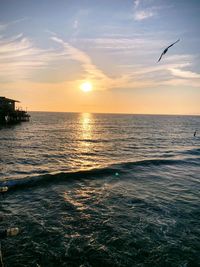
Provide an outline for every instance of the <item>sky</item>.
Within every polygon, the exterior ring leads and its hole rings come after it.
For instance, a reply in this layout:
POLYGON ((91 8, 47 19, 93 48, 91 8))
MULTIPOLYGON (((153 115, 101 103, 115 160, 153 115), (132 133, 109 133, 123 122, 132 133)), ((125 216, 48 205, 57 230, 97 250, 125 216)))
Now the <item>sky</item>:
POLYGON ((97 0, 4 0, 0 0, 0 95, 21 101, 20 105, 31 111, 84 112, 111 113, 150 114, 171 114, 200 115, 200 0, 194 0, 97 0), (162 57, 161 62, 157 62, 163 50, 178 39, 181 39, 162 57), (84 82, 90 83, 93 89, 89 92, 83 92, 80 88, 84 82))

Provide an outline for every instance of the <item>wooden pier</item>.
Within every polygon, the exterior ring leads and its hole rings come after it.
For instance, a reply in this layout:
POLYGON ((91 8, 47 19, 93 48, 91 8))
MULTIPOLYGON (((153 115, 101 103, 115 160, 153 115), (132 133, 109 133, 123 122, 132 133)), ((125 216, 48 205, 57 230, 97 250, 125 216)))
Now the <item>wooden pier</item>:
POLYGON ((20 101, 11 99, 4 97, 0 97, 0 124, 7 124, 16 123, 20 122, 29 121, 30 117, 30 115, 25 111, 21 109, 16 109, 15 107, 15 103, 20 101))

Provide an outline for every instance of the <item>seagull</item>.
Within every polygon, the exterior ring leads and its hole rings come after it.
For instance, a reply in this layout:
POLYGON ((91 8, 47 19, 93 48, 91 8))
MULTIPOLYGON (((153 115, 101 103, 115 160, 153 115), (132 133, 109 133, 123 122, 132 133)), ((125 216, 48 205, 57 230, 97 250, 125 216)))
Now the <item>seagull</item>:
POLYGON ((178 40, 167 47, 162 53, 160 57, 157 62, 159 62, 164 54, 166 54, 166 53, 170 47, 171 47, 175 44, 181 40, 179 38, 178 40))

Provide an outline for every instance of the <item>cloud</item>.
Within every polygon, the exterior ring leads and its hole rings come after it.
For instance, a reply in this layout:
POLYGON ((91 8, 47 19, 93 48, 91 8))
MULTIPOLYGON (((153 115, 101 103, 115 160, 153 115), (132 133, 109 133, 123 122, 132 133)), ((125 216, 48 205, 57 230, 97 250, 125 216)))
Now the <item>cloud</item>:
MULTIPOLYGON (((195 59, 194 55, 184 54, 186 55, 175 55, 170 58, 161 64, 154 64, 138 65, 133 64, 131 65, 127 65, 125 64, 119 65, 121 72, 126 73, 129 77, 129 83, 131 80, 140 81, 145 81, 147 86, 152 86, 156 87, 169 85, 172 86, 178 86, 183 85, 181 86, 199 87, 199 82, 200 74, 192 72, 188 70, 181 70, 187 67, 187 68, 192 66, 195 59), (149 85, 147 84, 149 80, 149 85)), ((145 82, 143 85, 145 86, 145 82)))
POLYGON ((160 7, 152 6, 150 7, 146 6, 150 3, 145 0, 135 0, 134 3, 134 9, 133 16, 134 20, 138 21, 142 21, 150 18, 155 16, 158 13, 156 12, 159 8, 160 10, 160 7))
POLYGON ((80 82, 85 79, 89 79, 93 82, 95 87, 100 90, 103 90, 111 88, 116 88, 123 85, 128 78, 126 75, 122 75, 114 79, 108 76, 104 71, 94 64, 90 56, 86 53, 55 36, 51 37, 53 41, 60 44, 61 48, 56 48, 49 50, 44 50, 35 46, 31 40, 23 36, 23 34, 19 34, 10 38, 0 37, 0 78, 1 82, 4 81, 31 80, 35 71, 38 70, 47 69, 52 67, 52 62, 58 62, 61 60, 73 60, 80 63, 82 69, 82 73, 80 77, 80 82))
POLYGON ((137 8, 138 8, 138 7, 140 4, 141 0, 135 0, 134 3, 134 7, 137 8))
POLYGON ((200 74, 190 71, 187 71, 175 68, 169 68, 170 72, 171 70, 172 75, 182 78, 189 79, 200 79, 200 74))
POLYGON ((25 17, 18 19, 10 22, 10 23, 7 24, 10 25, 11 25, 23 22, 29 19, 26 17, 25 17))
POLYGON ((77 20, 75 20, 73 24, 73 28, 76 29, 77 29, 79 25, 79 21, 77 20))
POLYGON ((199 88, 199 80, 195 79, 188 79, 174 78, 170 78, 170 79, 163 81, 161 85, 165 85, 174 87, 179 86, 187 87, 192 88, 192 87, 195 88, 199 88))
POLYGON ((135 11, 134 18, 137 22, 138 21, 144 20, 150 18, 154 16, 156 14, 151 10, 141 10, 136 12, 135 11))
POLYGON ((71 59, 76 61, 80 63, 84 69, 85 75, 84 79, 89 79, 95 81, 99 81, 97 82, 102 84, 101 85, 102 89, 105 89, 105 84, 109 84, 111 81, 111 79, 100 69, 94 64, 89 56, 84 52, 74 47, 68 43, 59 38, 54 36, 54 37, 50 38, 54 41, 61 44, 64 47, 66 55, 68 55, 71 59))
MULTIPOLYGON (((21 34, 19 34, 10 38, 0 37, 0 77, 1 81, 7 80, 9 81, 26 80, 33 81, 35 71, 42 70, 49 70, 55 67, 54 63, 59 64, 65 60, 65 66, 72 66, 72 61, 79 62, 79 78, 70 81, 77 87, 84 80, 91 80, 96 90, 119 89, 134 89, 152 87, 169 84, 173 81, 175 76, 184 80, 188 81, 200 78, 200 74, 182 69, 192 65, 195 56, 187 55, 175 55, 169 56, 160 64, 156 64, 156 58, 154 62, 154 54, 160 45, 159 40, 153 39, 150 35, 146 40, 141 37, 125 38, 111 38, 81 39, 71 40, 71 43, 57 37, 56 33, 50 33, 52 35, 51 40, 55 42, 53 48, 49 49, 42 49, 36 46, 33 41, 21 34), (96 49, 100 47, 112 51, 120 52, 120 59, 117 64, 110 65, 110 67, 105 66, 100 68, 97 62, 99 61, 102 67, 103 57, 101 61, 97 56, 95 62, 91 55, 79 47, 79 46, 96 49), (141 58, 141 53, 146 55, 146 53, 150 53, 150 56, 141 58), (130 55, 125 53, 131 53, 130 55)), ((69 83, 68 76, 62 80, 69 83)), ((192 81, 192 85, 196 86, 196 82, 192 81)), ((176 84, 184 82, 176 81, 176 84)), ((102 50, 102 54, 106 51, 102 50)), ((61 70, 65 73, 65 69, 61 70)), ((57 84, 59 81, 55 81, 57 84)))
POLYGON ((162 44, 160 40, 156 40, 155 37, 149 36, 144 38, 144 36, 140 36, 128 37, 120 36, 122 37, 110 38, 112 37, 94 38, 84 38, 71 40, 84 45, 88 47, 89 48, 96 49, 109 50, 113 53, 119 51, 120 53, 123 52, 135 52, 137 49, 137 55, 140 54, 152 53, 152 51, 156 51, 161 48, 160 47, 162 44))
POLYGON ((22 35, 24 34, 20 34, 9 38, 1 37, 0 40, 0 78, 4 80, 26 79, 29 78, 32 73, 32 71, 49 67, 49 62, 57 59, 63 57, 63 52, 61 52, 50 50, 45 50, 38 48, 27 38, 22 35))
POLYGON ((155 85, 154 81, 153 81, 146 79, 147 80, 138 79, 137 74, 132 73, 132 72, 119 75, 116 76, 111 78, 97 66, 95 65, 89 55, 79 49, 74 47, 68 43, 63 41, 63 40, 54 36, 54 37, 50 38, 64 47, 65 51, 65 52, 71 59, 76 61, 80 63, 84 71, 83 75, 82 80, 87 79, 91 80, 94 84, 94 88, 96 88, 96 90, 119 89, 127 89, 142 88, 155 85))
POLYGON ((0 23, 0 33, 2 30, 2 32, 6 30, 8 27, 13 25, 24 21, 28 19, 29 18, 24 18, 26 17, 19 19, 6 23, 0 23))

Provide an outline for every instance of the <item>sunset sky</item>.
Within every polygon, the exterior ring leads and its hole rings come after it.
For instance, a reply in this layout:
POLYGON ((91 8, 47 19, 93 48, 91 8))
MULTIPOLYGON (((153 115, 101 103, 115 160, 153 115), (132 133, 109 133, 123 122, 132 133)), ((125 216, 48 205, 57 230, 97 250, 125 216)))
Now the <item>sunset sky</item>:
POLYGON ((163 114, 200 114, 200 0, 165 0, 53 0, 0 0, 0 96, 21 100, 21 105, 32 111, 99 112, 120 113, 163 114), (171 47, 158 64, 157 61, 164 48, 180 38, 180 42, 171 47), (83 91, 83 83, 87 83, 88 90, 83 91))

